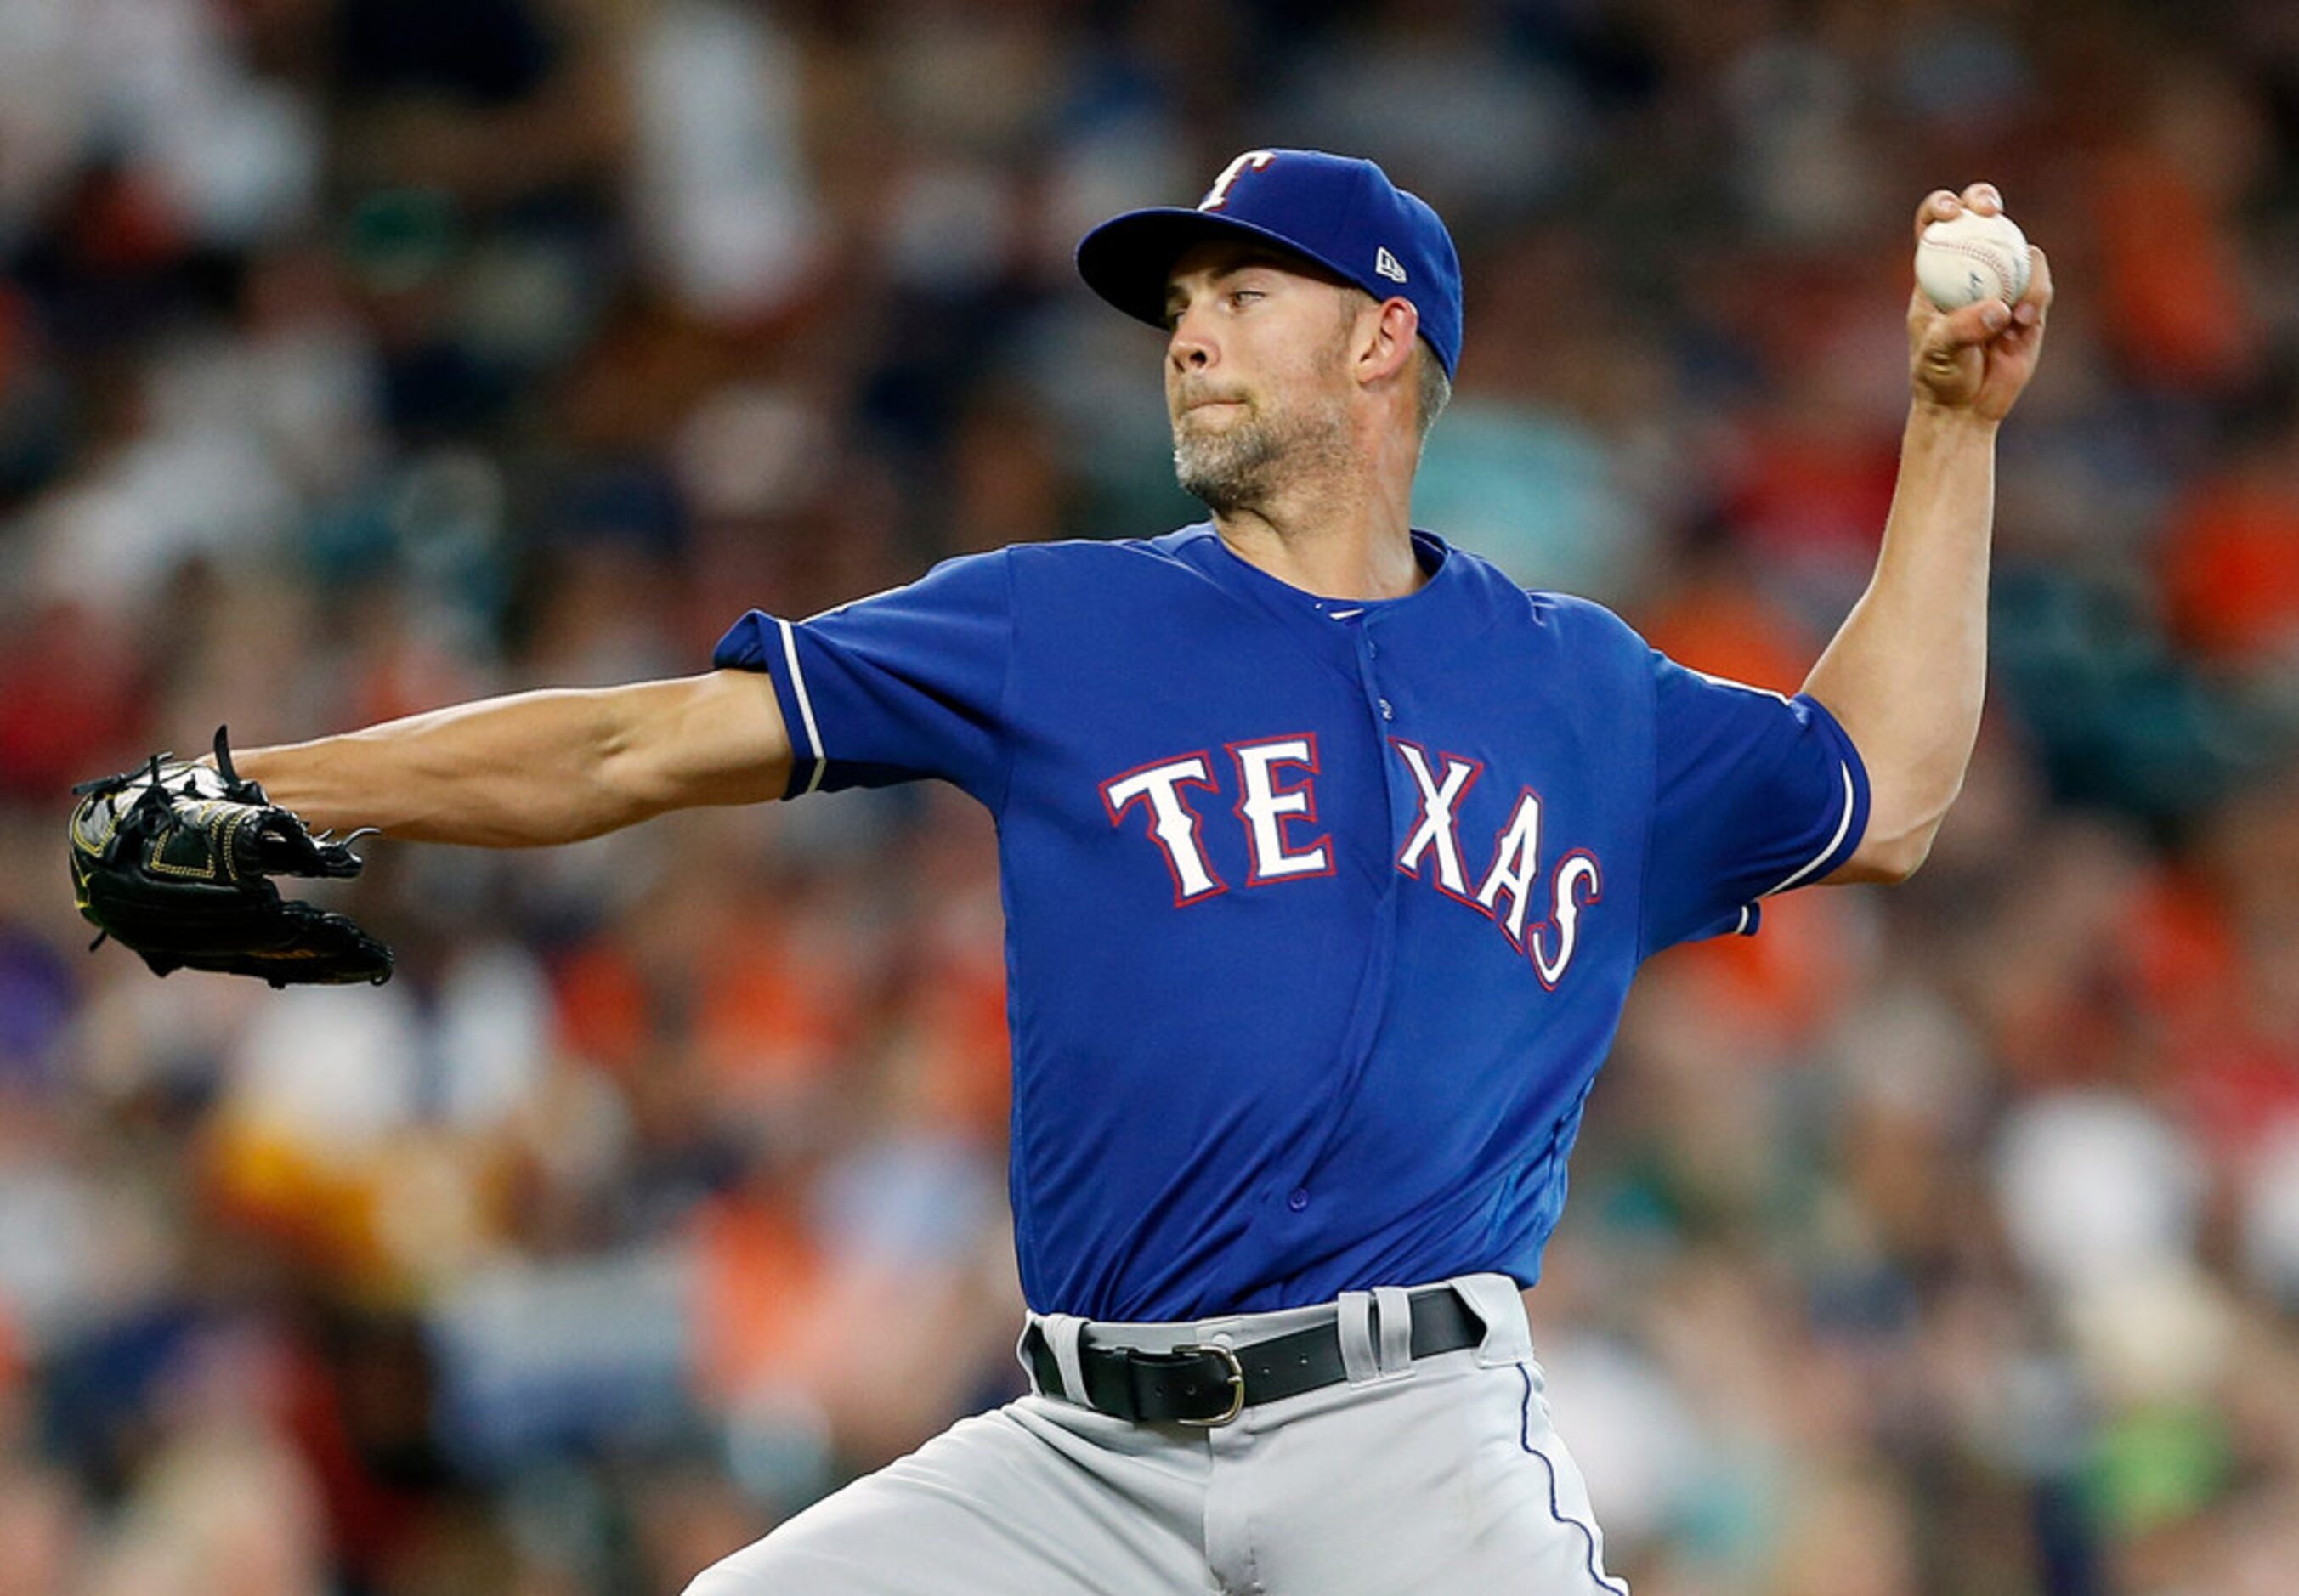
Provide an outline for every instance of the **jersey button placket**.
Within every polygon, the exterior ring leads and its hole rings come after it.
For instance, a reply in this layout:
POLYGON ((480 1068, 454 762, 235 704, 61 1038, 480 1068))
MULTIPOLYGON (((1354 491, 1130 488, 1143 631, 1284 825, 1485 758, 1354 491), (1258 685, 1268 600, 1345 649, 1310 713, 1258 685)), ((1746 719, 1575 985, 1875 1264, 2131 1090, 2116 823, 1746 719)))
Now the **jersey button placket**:
POLYGON ((1362 682, 1381 719, 1386 723, 1395 719, 1395 707, 1387 696, 1380 694, 1372 662, 1381 653, 1377 642, 1371 634, 1371 616, 1359 620, 1357 629, 1357 639, 1361 652, 1360 672, 1362 682))
MULTIPOLYGON (((1398 872, 1384 869, 1367 932, 1374 965, 1336 1054, 1336 1085, 1302 1167, 1304 1179, 1286 1195, 1286 1209, 1307 1231, 1324 1222, 1306 1218, 1313 1199, 1306 1179, 1315 1177, 1361 1082, 1384 1005, 1385 980, 1381 974, 1392 965, 1398 872)), ((1378 649, 1369 632, 1380 618, 1373 612, 1361 612, 1353 629, 1362 702, 1374 720, 1375 752, 1386 777, 1380 785, 1382 807, 1381 835, 1392 839, 1406 800, 1396 786, 1401 772, 1390 769, 1382 726, 1395 719, 1395 706, 1382 691, 1372 661, 1378 649)))

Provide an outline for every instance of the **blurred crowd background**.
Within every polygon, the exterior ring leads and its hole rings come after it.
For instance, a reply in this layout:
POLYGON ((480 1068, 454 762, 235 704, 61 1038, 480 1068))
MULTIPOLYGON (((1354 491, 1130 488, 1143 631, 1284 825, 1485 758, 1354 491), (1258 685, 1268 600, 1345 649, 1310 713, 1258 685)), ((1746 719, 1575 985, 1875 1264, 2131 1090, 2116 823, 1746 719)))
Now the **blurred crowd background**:
POLYGON ((1798 0, 5 0, 0 6, 0 1592, 109 1596, 660 1593, 829 1488, 1020 1388, 1003 1186, 1004 1036, 994 849, 985 818, 941 788, 679 817, 575 849, 512 855, 374 843, 366 879, 327 894, 397 944, 390 986, 284 993, 87 952, 61 857, 67 785, 167 748, 289 740, 492 692, 692 672, 745 607, 802 615, 1007 540, 1150 536, 1198 517, 1172 486, 1152 333, 1105 310, 1070 273, 1077 234, 1123 205, 1191 200, 1238 149, 1301 143, 1371 154, 1448 216, 1467 262, 1467 333, 1456 404, 1431 438, 1416 516, 1530 584, 1596 595, 1692 664, 1792 688, 1867 574, 1904 417, 1909 218, 1926 190, 1993 179, 2060 281, 2045 370, 2003 437, 1992 710, 1966 795, 1916 882, 1783 900, 1757 939, 1673 952, 1647 970, 1575 1161, 1575 1195, 1531 1308, 1564 1428, 1639 1596, 2269 1596, 2299 1585, 2299 10, 2281 1, 1798 0))

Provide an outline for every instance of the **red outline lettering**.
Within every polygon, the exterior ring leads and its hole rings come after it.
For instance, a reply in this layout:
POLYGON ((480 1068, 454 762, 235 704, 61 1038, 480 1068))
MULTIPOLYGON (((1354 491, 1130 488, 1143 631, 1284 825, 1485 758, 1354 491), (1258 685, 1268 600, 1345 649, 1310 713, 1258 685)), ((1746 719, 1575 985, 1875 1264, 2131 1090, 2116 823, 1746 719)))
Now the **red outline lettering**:
POLYGON ((1549 878, 1550 917, 1525 929, 1523 949, 1538 978, 1546 990, 1555 991, 1578 952, 1580 936, 1577 911, 1602 901, 1603 873, 1600 860, 1591 849, 1575 848, 1560 858, 1549 878), (1556 928, 1563 907, 1558 901, 1560 889, 1564 889, 1566 869, 1576 859, 1586 859, 1593 869, 1587 877, 1590 890, 1585 899, 1575 894, 1576 919, 1573 936, 1568 941, 1560 930, 1560 957, 1553 976, 1547 968, 1538 943, 1542 932, 1556 928))
POLYGON ((1209 750, 1199 751, 1150 761, 1108 778, 1098 789, 1113 827, 1122 827, 1124 813, 1138 802, 1146 804, 1147 835, 1158 847, 1173 883, 1176 908, 1217 896, 1228 890, 1201 842, 1203 819, 1181 794, 1184 786, 1201 786, 1218 795, 1218 785, 1212 774, 1209 750), (1171 784, 1174 802, 1190 820, 1189 845, 1213 886, 1192 893, 1185 890, 1174 852, 1158 827, 1158 815, 1148 786, 1129 796, 1123 804, 1113 805, 1109 790, 1135 777, 1162 769, 1183 768, 1194 762, 1203 776, 1181 775, 1171 784))
POLYGON ((1245 832, 1250 863, 1248 886, 1332 877, 1338 868, 1330 834, 1323 835, 1296 852, 1285 828, 1290 823, 1315 824, 1318 815, 1314 779, 1320 770, 1316 736, 1314 731, 1224 744, 1239 776, 1240 797, 1232 810, 1245 832), (1244 811, 1250 791, 1240 751, 1266 749, 1295 743, 1307 744, 1307 758, 1274 758, 1266 762, 1272 799, 1304 794, 1307 805, 1299 814, 1272 814, 1278 838, 1278 862, 1307 860, 1322 852, 1325 857, 1324 868, 1270 875, 1264 871, 1254 826, 1244 811), (1291 787, 1278 785, 1276 766, 1297 765, 1305 767, 1312 777, 1291 787))
MULTIPOLYGON (((1441 831, 1452 839, 1454 855, 1460 861, 1465 885, 1468 884, 1466 856, 1460 845, 1459 810, 1483 772, 1483 761, 1461 758, 1441 751, 1437 757, 1443 761, 1447 778, 1456 768, 1470 771, 1448 808, 1441 831)), ((1415 783, 1419 806, 1412 830, 1400 844, 1393 862, 1400 872, 1416 880, 1423 879, 1419 868, 1405 864, 1404 854, 1425 823, 1435 819, 1432 808, 1447 783, 1441 777, 1437 782, 1438 792, 1427 791, 1407 760, 1408 774, 1415 783)), ((1471 894, 1457 894, 1443 885, 1441 868, 1426 882, 1440 894, 1482 914, 1487 912, 1471 894)), ((1390 741, 1397 749, 1411 748, 1423 759, 1423 770, 1427 769, 1428 750, 1408 739, 1391 736, 1390 741)))
MULTIPOLYGON (((1510 805, 1506 820, 1495 832, 1492 859, 1481 876, 1473 907, 1488 917, 1508 942, 1521 954, 1525 951, 1519 936, 1511 934, 1506 919, 1498 910, 1498 898, 1490 907, 1481 902, 1483 890, 1500 868, 1504 844, 1529 798, 1535 807, 1534 827, 1525 883, 1528 889, 1540 877, 1540 849, 1547 816, 1546 803, 1538 790, 1528 785, 1522 787, 1515 802, 1510 805)), ((1531 911, 1530 899, 1514 894, 1525 915, 1531 911)))

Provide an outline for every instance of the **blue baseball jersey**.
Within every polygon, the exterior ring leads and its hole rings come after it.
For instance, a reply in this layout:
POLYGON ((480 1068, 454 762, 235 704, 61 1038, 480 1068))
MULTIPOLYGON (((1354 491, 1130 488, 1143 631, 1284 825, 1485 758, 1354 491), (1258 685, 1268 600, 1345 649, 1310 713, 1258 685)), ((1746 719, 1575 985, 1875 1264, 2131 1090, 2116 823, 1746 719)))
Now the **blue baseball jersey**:
POLYGON ((1318 599, 1259 571, 1200 524, 1151 541, 1032 544, 946 561, 917 583, 794 623, 751 611, 726 633, 713 662, 769 674, 796 753, 788 794, 940 777, 987 806, 1000 834, 1014 1072, 1009 1182, 1023 1290, 1032 1308, 1113 1320, 1181 1319, 1327 1301, 1341 1291, 1498 1270, 1531 1284, 1566 1195, 1566 1160, 1639 962, 1680 940, 1753 927, 1763 895, 1824 877, 1855 851, 1867 814, 1866 776, 1849 739, 1820 704, 1723 682, 1676 666, 1599 605, 1520 588, 1486 561, 1416 532, 1426 585, 1408 597, 1374 603, 1318 599))

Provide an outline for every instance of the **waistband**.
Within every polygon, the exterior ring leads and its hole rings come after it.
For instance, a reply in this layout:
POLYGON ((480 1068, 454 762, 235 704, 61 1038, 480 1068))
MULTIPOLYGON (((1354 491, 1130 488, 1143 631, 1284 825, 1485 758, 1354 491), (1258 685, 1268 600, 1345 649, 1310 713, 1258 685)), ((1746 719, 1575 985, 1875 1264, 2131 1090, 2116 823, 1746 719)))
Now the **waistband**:
POLYGON ((1531 1356, 1531 1338, 1516 1283, 1505 1275, 1480 1273, 1425 1285, 1345 1292, 1333 1301, 1257 1313, 1224 1315, 1183 1322, 1090 1321, 1063 1314, 1029 1313, 1016 1352, 1037 1392, 1135 1421, 1208 1425, 1230 1422, 1244 1407, 1345 1382, 1354 1386, 1408 1376, 1415 1359, 1474 1347, 1482 1364, 1512 1363, 1531 1356), (1259 1356, 1236 1355, 1258 1347, 1259 1356))

